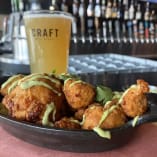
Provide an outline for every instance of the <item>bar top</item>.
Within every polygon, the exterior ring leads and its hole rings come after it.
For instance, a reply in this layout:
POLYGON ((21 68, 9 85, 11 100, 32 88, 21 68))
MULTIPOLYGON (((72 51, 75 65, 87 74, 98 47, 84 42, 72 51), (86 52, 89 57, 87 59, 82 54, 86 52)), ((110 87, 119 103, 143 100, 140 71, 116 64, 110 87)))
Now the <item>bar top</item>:
POLYGON ((157 133, 157 125, 151 124, 144 124, 139 127, 135 135, 129 143, 122 147, 109 151, 98 153, 78 153, 66 152, 58 151, 41 147, 27 143, 9 134, 4 130, 0 126, 0 135, 1 133, 0 140, 0 156, 3 157, 9 157, 13 156, 20 157, 28 157, 26 156, 33 157, 40 157, 38 156, 45 157, 73 157, 117 157, 136 157, 134 156, 143 157, 152 157, 156 156, 157 152, 157 139, 156 141, 157 133))
MULTIPOLYGON (((109 53, 105 53, 105 54, 77 55, 70 55, 69 60, 69 73, 80 74, 106 72, 112 72, 117 73, 126 72, 124 73, 133 72, 152 72, 157 71, 157 61, 155 61, 147 59, 140 58, 124 55, 109 53)), ((0 55, 0 71, 2 71, 10 73, 10 74, 21 73, 26 72, 24 73, 29 73, 29 61, 25 61, 15 60, 11 54, 0 55)))

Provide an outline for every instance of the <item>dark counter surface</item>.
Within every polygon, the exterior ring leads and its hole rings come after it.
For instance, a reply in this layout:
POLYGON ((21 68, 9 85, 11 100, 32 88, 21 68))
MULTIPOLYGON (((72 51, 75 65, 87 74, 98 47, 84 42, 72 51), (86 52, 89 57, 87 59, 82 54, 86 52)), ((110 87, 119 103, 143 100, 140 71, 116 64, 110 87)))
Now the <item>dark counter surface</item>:
MULTIPOLYGON (((98 73, 102 73, 106 72, 111 73, 119 73, 144 72, 152 72, 157 71, 157 61, 154 61, 147 59, 140 58, 117 54, 110 53, 107 53, 103 54, 98 54, 70 55, 69 60, 69 65, 68 72, 70 73, 77 74, 98 73)), ((5 74, 12 75, 10 74, 23 73, 30 73, 29 62, 28 60, 18 60, 14 58, 13 54, 4 54, 0 55, 0 71, 1 71, 5 74)))
MULTIPOLYGON (((69 72, 71 73, 80 75, 82 79, 93 84, 105 84, 111 87, 116 90, 121 89, 123 89, 132 84, 136 83, 137 78, 138 79, 143 79, 149 82, 149 84, 153 85, 157 85, 157 61, 152 61, 152 60, 133 57, 129 56, 114 54, 108 53, 110 54, 105 54, 83 55, 70 55, 69 62, 69 72)), ((19 61, 14 60, 10 54, 8 55, 1 55, 0 58, 0 75, 7 76, 13 75, 19 73, 26 74, 30 73, 29 66, 29 62, 25 62, 19 61)))

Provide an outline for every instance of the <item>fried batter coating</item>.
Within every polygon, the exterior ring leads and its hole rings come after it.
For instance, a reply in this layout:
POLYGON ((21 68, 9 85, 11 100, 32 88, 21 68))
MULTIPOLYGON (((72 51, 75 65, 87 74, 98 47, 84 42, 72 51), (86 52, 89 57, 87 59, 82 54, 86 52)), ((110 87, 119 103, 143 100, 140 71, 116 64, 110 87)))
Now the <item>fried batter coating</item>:
POLYGON ((119 105, 115 104, 118 102, 114 100, 112 101, 107 103, 105 107, 97 103, 92 104, 88 109, 87 108, 84 114, 84 118, 82 126, 83 130, 84 129, 90 130, 96 127, 99 127, 103 129, 109 129, 119 127, 124 124, 125 124, 126 120, 126 117, 122 109, 119 105))
POLYGON ((15 75, 9 78, 6 82, 1 85, 0 93, 4 96, 8 94, 8 92, 10 89, 8 88, 12 85, 11 84, 17 85, 16 84, 18 81, 19 80, 23 78, 25 76, 20 74, 19 75, 15 75))
POLYGON ((64 82, 64 86, 63 90, 68 103, 71 107, 72 108, 76 110, 82 108, 84 108, 91 104, 94 100, 95 96, 95 90, 93 86, 87 83, 80 80, 75 80, 71 78, 72 79, 68 79, 64 82))
POLYGON ((25 77, 19 80, 16 86, 3 98, 2 102, 6 107, 8 109, 11 116, 16 118, 20 120, 24 120, 32 122, 36 122, 41 121, 48 106, 52 105, 53 111, 49 115, 50 121, 54 121, 59 119, 62 115, 62 113, 64 109, 64 105, 65 99, 64 95, 62 91, 62 85, 60 81, 54 77, 47 74, 34 74, 26 76, 25 77))
POLYGON ((127 120, 127 118, 121 106, 119 105, 118 104, 118 99, 116 99, 112 100, 113 101, 107 103, 104 107, 104 111, 111 110, 111 112, 103 123, 104 127, 103 128, 107 129, 119 127, 125 124, 127 120), (113 111, 112 109, 113 107, 113 111))
POLYGON ((82 109, 77 110, 74 115, 74 116, 77 120, 82 121, 83 120, 83 116, 85 111, 85 108, 80 108, 82 109))
POLYGON ((145 93, 149 92, 149 87, 148 83, 143 80, 137 80, 137 85, 134 85, 132 86, 124 92, 120 101, 120 103, 126 115, 133 118, 134 117, 142 115, 146 111, 148 107, 147 103, 147 99, 145 93))
POLYGON ((117 97, 112 98, 112 100, 107 102, 104 106, 99 103, 95 103, 96 91, 94 87, 86 82, 81 81, 74 78, 69 78, 65 80, 63 86, 63 80, 59 79, 56 75, 42 74, 32 74, 26 76, 20 75, 16 75, 10 78, 1 86, 0 93, 4 96, 2 102, 9 112, 9 114, 19 120, 24 120, 44 125, 53 126, 60 128, 71 129, 79 129, 94 130, 95 128, 100 130, 100 128, 105 129, 110 129, 118 127, 124 125, 127 120, 127 116, 133 118, 142 115, 148 109, 147 102, 147 98, 145 93, 149 92, 149 87, 148 83, 143 80, 137 80, 137 84, 132 86, 128 89, 121 95, 117 97))
POLYGON ((91 105, 85 110, 85 112, 83 116, 82 128, 84 129, 91 130, 98 125, 101 118, 103 114, 103 106, 97 103, 95 103, 91 105))
POLYGON ((60 120, 55 122, 55 127, 59 128, 72 129, 80 129, 81 127, 78 121, 73 118, 70 118, 64 117, 60 120))

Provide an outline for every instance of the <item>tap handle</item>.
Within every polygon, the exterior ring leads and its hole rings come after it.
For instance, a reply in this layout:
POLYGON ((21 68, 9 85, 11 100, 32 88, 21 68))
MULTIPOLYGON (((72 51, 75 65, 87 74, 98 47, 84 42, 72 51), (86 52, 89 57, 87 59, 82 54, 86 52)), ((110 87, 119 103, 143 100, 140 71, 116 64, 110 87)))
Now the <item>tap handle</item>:
POLYGON ((124 21, 122 24, 122 30, 123 40, 125 44, 127 41, 127 36, 126 29, 126 25, 124 21))
POLYGON ((145 31, 145 39, 146 43, 149 43, 149 22, 147 21, 144 22, 145 27, 143 28, 145 28, 144 33, 145 31))
POLYGON ((113 34, 112 21, 110 19, 108 22, 109 30, 109 34, 111 43, 115 42, 114 41, 113 34))
POLYGON ((107 28, 106 21, 103 21, 103 38, 105 43, 107 43, 107 28))
POLYGON ((128 21, 127 23, 128 31, 128 37, 131 44, 133 41, 132 32, 133 34, 132 29, 132 21, 128 21))
POLYGON ((77 22, 75 17, 74 20, 72 22, 72 31, 73 39, 74 43, 77 43, 77 32, 78 34, 77 29, 77 22))
POLYGON ((117 42, 120 43, 120 24, 119 20, 116 20, 115 23, 115 28, 116 34, 117 42))
POLYGON ((133 23, 133 33, 135 42, 138 43, 139 42, 138 29, 137 24, 137 20, 134 20, 133 23))

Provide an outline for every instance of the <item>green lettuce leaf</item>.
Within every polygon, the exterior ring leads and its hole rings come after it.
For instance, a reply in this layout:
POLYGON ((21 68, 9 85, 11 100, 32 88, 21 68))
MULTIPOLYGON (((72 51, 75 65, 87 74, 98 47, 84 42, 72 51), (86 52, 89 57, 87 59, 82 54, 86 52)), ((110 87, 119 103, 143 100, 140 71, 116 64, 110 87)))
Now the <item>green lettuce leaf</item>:
POLYGON ((108 101, 112 100, 113 94, 112 90, 111 89, 111 88, 103 86, 97 86, 96 89, 96 101, 102 103, 103 105, 108 101))

